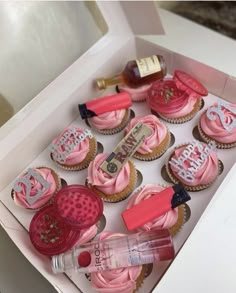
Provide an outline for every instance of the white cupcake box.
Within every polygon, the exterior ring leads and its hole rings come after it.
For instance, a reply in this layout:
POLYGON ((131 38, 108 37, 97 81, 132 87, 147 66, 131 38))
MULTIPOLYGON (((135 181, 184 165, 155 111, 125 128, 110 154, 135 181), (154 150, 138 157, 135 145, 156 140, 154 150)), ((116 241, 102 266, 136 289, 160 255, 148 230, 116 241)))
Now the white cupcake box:
MULTIPOLYGON (((32 166, 47 166, 53 168, 70 184, 83 184, 86 177, 86 171, 70 172, 60 169, 49 159, 49 144, 67 125, 87 126, 80 118, 77 105, 89 99, 107 94, 98 91, 94 85, 95 77, 110 76, 122 70, 127 61, 155 54, 163 55, 167 63, 168 72, 171 76, 176 68, 184 70, 201 81, 211 93, 204 99, 206 108, 219 98, 236 103, 235 93, 236 87, 234 59, 236 50, 236 42, 176 16, 166 11, 160 10, 160 19, 153 2, 125 2, 96 2, 108 27, 106 34, 22 109, 0 129, 0 223, 13 241, 25 256, 55 288, 59 292, 77 292, 94 293, 86 276, 70 272, 66 275, 52 275, 49 258, 39 255, 34 249, 30 242, 27 231, 33 214, 14 205, 10 193, 15 178, 24 170, 32 166)), ((218 155, 224 165, 223 172, 212 186, 206 190, 195 193, 190 192, 192 199, 189 203, 191 210, 191 217, 174 240, 178 254, 172 263, 167 262, 154 265, 152 273, 148 276, 139 292, 156 292, 160 293, 181 292, 236 292, 236 284, 233 273, 236 259, 236 254, 234 250, 236 217, 234 211, 236 179, 236 149, 218 150, 218 155)), ((143 174, 143 184, 152 183, 166 183, 159 172, 165 161, 166 153, 159 159, 152 162, 142 162, 135 160, 136 167, 143 174)), ((106 229, 118 232, 127 232, 120 215, 127 204, 126 200, 116 204, 105 204, 104 213, 107 220, 106 229)), ((193 140, 192 131, 202 113, 202 109, 193 120, 181 125, 168 124, 169 129, 175 136, 175 145, 193 140)), ((97 140, 103 144, 104 151, 110 152, 122 137, 122 132, 111 137, 96 133, 97 140)), ((144 102, 132 106, 136 115, 145 115, 151 112, 144 102)))

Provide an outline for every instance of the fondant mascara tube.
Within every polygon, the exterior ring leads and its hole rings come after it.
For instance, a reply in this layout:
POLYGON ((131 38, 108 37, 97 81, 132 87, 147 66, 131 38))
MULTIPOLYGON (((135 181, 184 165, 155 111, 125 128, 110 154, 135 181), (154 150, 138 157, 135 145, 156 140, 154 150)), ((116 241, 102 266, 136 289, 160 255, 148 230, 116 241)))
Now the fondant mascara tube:
POLYGON ((90 118, 94 116, 97 116, 104 113, 122 109, 129 108, 132 104, 131 98, 130 94, 126 92, 123 92, 118 94, 105 96, 97 99, 91 100, 83 104, 78 104, 80 114, 82 119, 85 119, 90 118))
POLYGON ((127 210, 123 211, 122 216, 125 224, 128 230, 133 230, 162 215, 168 211, 182 204, 191 199, 191 198, 182 185, 178 184, 167 188, 157 193, 151 197, 145 200, 140 202, 136 205, 127 210))

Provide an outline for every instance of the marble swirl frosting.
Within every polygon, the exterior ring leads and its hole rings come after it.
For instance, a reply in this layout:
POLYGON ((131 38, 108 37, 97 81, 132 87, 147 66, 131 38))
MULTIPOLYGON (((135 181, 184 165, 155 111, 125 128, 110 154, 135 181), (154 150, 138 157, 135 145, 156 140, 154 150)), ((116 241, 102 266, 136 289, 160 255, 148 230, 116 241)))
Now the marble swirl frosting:
MULTIPOLYGON (((136 288, 136 281, 140 274, 143 266, 131 266, 133 267, 122 268, 110 270, 91 273, 91 282, 93 289, 94 289, 101 293, 133 293, 136 288)), ((100 234, 100 240, 105 239, 113 238, 125 235, 121 233, 114 233, 106 231, 100 234)))
MULTIPOLYGON (((137 229, 140 231, 149 231, 156 228, 161 229, 168 229, 175 225, 178 219, 178 208, 174 208, 176 209, 172 209, 161 216, 145 224, 139 228, 137 229)), ((156 196, 161 191, 165 189, 164 187, 157 185, 152 184, 148 184, 136 192, 134 194, 130 199, 128 203, 127 208, 128 209, 137 204, 155 195, 156 196)))
MULTIPOLYGON (((236 104, 229 104, 229 105, 233 110, 234 108, 234 113, 228 109, 223 107, 220 108, 221 117, 216 113, 211 114, 214 115, 214 119, 210 120, 206 110, 203 114, 200 119, 200 126, 204 133, 211 138, 217 141, 217 142, 226 143, 232 143, 236 141, 236 104), (234 122, 234 127, 231 129, 227 130, 227 126, 229 128, 234 122), (222 119, 223 121, 220 120, 222 119)), ((219 105, 216 103, 209 108, 218 108, 219 105)))
MULTIPOLYGON (((64 164, 70 166, 72 166, 81 163, 86 157, 89 151, 89 138, 88 136, 81 140, 79 144, 75 145, 75 146, 72 151, 71 151, 67 154, 63 163, 64 164)), ((84 130, 79 128, 71 127, 66 128, 61 134, 52 141, 52 144, 57 144, 60 140, 66 133, 69 130, 75 129, 79 137, 79 135, 84 133, 84 130)), ((57 150, 58 153, 63 153, 66 149, 66 145, 74 144, 75 142, 75 136, 71 136, 66 140, 65 144, 60 145, 57 150)), ((54 158, 53 152, 52 154, 53 158, 54 158)))
POLYGON ((127 134, 138 122, 142 122, 149 127, 152 131, 152 132, 149 136, 144 139, 144 141, 137 151, 138 153, 143 154, 151 153, 153 149, 154 149, 159 146, 161 142, 165 139, 166 136, 168 131, 166 127, 156 116, 152 115, 148 115, 146 116, 133 118, 125 129, 125 133, 127 134))
MULTIPOLYGON (((32 204, 28 203, 26 192, 27 194, 27 189, 26 185, 22 183, 17 183, 21 186, 21 191, 19 192, 14 192, 13 194, 14 202, 19 206, 31 209, 37 209, 41 207, 47 203, 52 197, 56 191, 57 189, 57 184, 52 174, 52 173, 51 169, 47 168, 34 168, 34 171, 38 173, 43 179, 49 183, 51 184, 36 201, 32 204)), ((33 198, 35 196, 37 196, 39 190, 42 190, 43 188, 42 184, 35 178, 31 176, 30 180, 30 184, 31 184, 29 196, 33 198)), ((25 175, 22 176, 17 178, 25 178, 25 175)))
POLYGON ((183 183, 189 186, 196 186, 201 185, 208 184, 214 181, 218 174, 218 158, 215 150, 211 150, 209 154, 202 160, 202 154, 207 148, 208 150, 207 144, 203 143, 199 143, 200 147, 199 148, 195 147, 194 152, 190 154, 189 158, 184 158, 183 154, 186 152, 186 148, 188 145, 177 148, 174 152, 173 157, 172 155, 171 160, 175 164, 171 165, 169 160, 169 165, 174 175, 183 183), (190 174, 192 176, 190 181, 189 178, 190 174), (194 169, 194 173, 189 171, 194 169), (195 166, 193 169, 193 164, 195 166))
POLYGON ((88 170, 88 174, 87 179, 88 183, 95 187, 102 192, 107 195, 111 195, 115 193, 118 193, 122 191, 126 188, 129 183, 130 173, 130 167, 128 162, 123 166, 116 176, 112 177, 103 171, 100 167, 100 166, 103 162, 109 155, 110 154, 101 153, 103 154, 98 154, 95 158, 89 165, 88 170))
POLYGON ((126 113, 126 109, 120 109, 122 110, 118 110, 104 113, 100 115, 92 117, 88 119, 90 125, 96 129, 100 130, 111 129, 115 128, 121 124, 126 113))
POLYGON ((175 82, 172 80, 166 80, 162 81, 158 81, 154 82, 148 92, 148 97, 147 102, 151 109, 158 113, 163 115, 168 118, 179 118, 189 114, 193 110, 196 103, 198 99, 193 95, 188 95, 187 93, 182 91, 177 88, 175 82))

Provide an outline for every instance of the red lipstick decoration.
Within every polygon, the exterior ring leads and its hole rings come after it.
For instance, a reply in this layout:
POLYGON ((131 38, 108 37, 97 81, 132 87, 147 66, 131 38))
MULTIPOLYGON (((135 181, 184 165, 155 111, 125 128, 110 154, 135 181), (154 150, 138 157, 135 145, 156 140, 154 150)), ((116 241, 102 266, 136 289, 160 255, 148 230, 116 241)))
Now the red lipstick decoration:
POLYGON ((122 92, 122 93, 111 95, 106 96, 89 101, 83 104, 78 104, 80 114, 82 119, 85 119, 90 118, 94 116, 97 116, 104 113, 122 109, 129 108, 132 104, 131 98, 130 94, 126 92, 122 92))
POLYGON ((168 211, 175 208, 180 205, 191 199, 191 198, 182 185, 178 184, 167 188, 153 196, 124 211, 122 215, 124 222, 128 230, 133 230, 158 217, 162 215, 168 211))

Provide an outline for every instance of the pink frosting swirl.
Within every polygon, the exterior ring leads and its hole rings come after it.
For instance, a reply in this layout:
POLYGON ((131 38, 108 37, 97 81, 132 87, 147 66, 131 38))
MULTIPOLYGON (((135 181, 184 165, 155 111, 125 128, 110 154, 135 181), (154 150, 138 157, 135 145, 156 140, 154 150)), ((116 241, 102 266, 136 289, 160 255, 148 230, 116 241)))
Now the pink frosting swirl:
POLYGON ((138 153, 143 154, 152 153, 152 150, 159 146, 162 141, 163 141, 167 134, 167 129, 166 127, 156 116, 152 115, 148 115, 144 117, 139 117, 133 118, 125 129, 125 133, 127 134, 138 122, 142 122, 149 127, 152 131, 152 132, 149 136, 144 139, 144 141, 137 151, 138 153))
MULTIPOLYGON (((218 160, 216 152, 213 149, 203 161, 201 158, 201 153, 208 148, 207 144, 198 142, 202 149, 200 152, 197 146, 194 148, 194 152, 190 156, 191 160, 189 159, 184 159, 181 164, 181 168, 187 173, 192 167, 193 162, 197 162, 198 160, 202 161, 199 168, 193 173, 193 178, 192 182, 186 179, 179 175, 179 169, 169 163, 170 168, 176 177, 183 183, 189 186, 194 186, 211 183, 218 175, 218 160)), ((183 153, 186 152, 186 146, 183 146, 176 149, 172 158, 178 160, 181 156, 183 159, 183 153)))
MULTIPOLYGON (((236 127, 235 127, 230 130, 225 129, 222 124, 222 123, 218 114, 214 113, 213 115, 215 116, 215 120, 211 120, 208 118, 207 111, 205 111, 202 115, 200 119, 200 124, 201 128, 205 134, 218 142, 227 143, 232 143, 236 141, 236 127)), ((235 114, 229 110, 221 106, 221 110, 225 125, 230 126, 236 119, 236 114, 235 114)), ((236 104, 229 103, 230 107, 236 110, 236 104)), ((211 107, 218 107, 218 103, 214 103, 211 107)))
POLYGON ((141 101, 146 99, 147 97, 147 92, 151 86, 151 84, 141 86, 137 88, 132 88, 122 84, 123 85, 119 85, 118 88, 120 92, 124 92, 124 91, 129 93, 131 97, 132 101, 141 101))
MULTIPOLYGON (((133 293, 136 288, 136 280, 140 274, 143 266, 131 266, 133 267, 121 268, 112 270, 97 272, 95 273, 91 273, 91 279, 92 287, 96 290, 101 293, 133 293)), ((101 234, 100 237, 101 240, 104 239, 119 237, 125 235, 120 233, 114 233, 106 231, 101 234)))
POLYGON ((119 110, 108 112, 105 113, 97 116, 92 117, 88 119, 90 125, 96 129, 100 130, 111 129, 112 129, 120 125, 121 124, 126 113, 126 109, 123 109, 119 110))
MULTIPOLYGON (((47 203, 53 196, 57 189, 57 184, 52 174, 52 173, 51 169, 47 168, 34 168, 34 171, 41 175, 43 179, 47 181, 50 185, 46 191, 32 204, 29 203, 26 196, 26 192, 27 192, 25 184, 21 183, 17 184, 22 187, 20 192, 16 192, 14 191, 13 195, 14 201, 17 205, 30 209, 37 209, 41 207, 47 203)), ((31 188, 30 191, 30 197, 33 197, 37 195, 38 191, 38 190, 42 190, 43 186, 42 185, 36 178, 30 177, 31 188)), ((24 176, 17 177, 20 178, 25 178, 26 174, 22 175, 24 176)))
POLYGON ((81 230, 80 232, 80 236, 76 244, 77 245, 81 245, 89 241, 95 237, 97 233, 98 229, 96 224, 86 229, 81 230))
POLYGON ((157 81, 153 83, 151 88, 148 91, 148 95, 147 102, 151 109, 158 113, 159 113, 168 118, 177 118, 182 117, 188 114, 193 110, 196 103, 198 99, 193 95, 189 95, 185 92, 178 89, 174 81, 170 79, 165 80, 157 81))
MULTIPOLYGON (((89 137, 87 136, 76 146, 74 148, 70 153, 66 155, 65 159, 66 160, 62 163, 69 166, 72 166, 81 163, 86 157, 89 151, 89 137)), ((84 130, 80 128, 76 128, 72 126, 66 128, 60 135, 53 140, 52 144, 55 144, 59 142, 59 141, 68 130, 75 129, 78 135, 78 136, 83 133, 84 133, 84 130)), ((70 136, 66 141, 66 143, 60 146, 57 151, 58 152, 60 153, 65 151, 67 143, 69 145, 75 143, 75 138, 74 136, 70 136)), ((53 159, 55 157, 52 152, 53 159)))
MULTIPOLYGON (((178 208, 174 208, 176 209, 172 209, 161 216, 143 225, 143 226, 137 229, 140 231, 149 231, 155 229, 168 229, 175 225, 178 219, 178 208)), ((149 184, 148 184, 141 189, 134 193, 134 194, 130 199, 127 205, 127 209, 128 209, 144 200, 145 200, 153 196, 157 196, 156 194, 165 189, 165 188, 159 185, 149 184)))
POLYGON ((115 193, 118 193, 124 190, 127 186, 129 182, 130 174, 130 167, 128 162, 124 165, 115 177, 112 177, 103 171, 100 167, 100 166, 109 155, 110 154, 103 153, 102 154, 98 154, 92 162, 90 162, 88 169, 88 174, 87 179, 88 183, 95 187, 102 192, 107 195, 111 195, 115 193))

